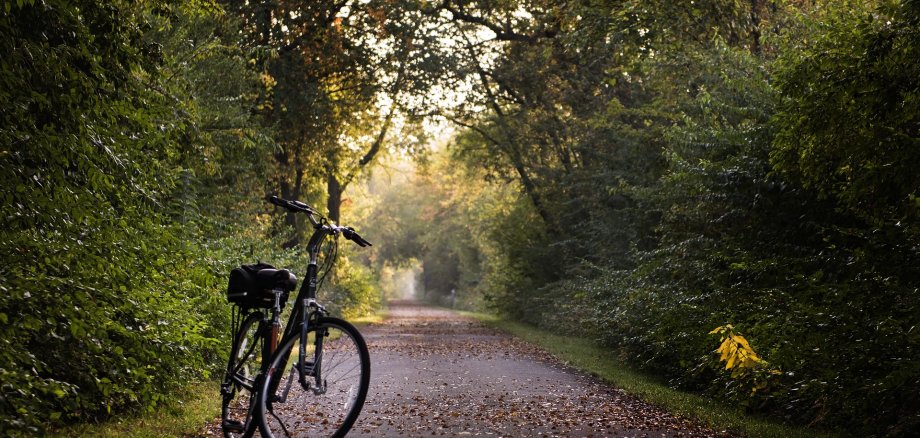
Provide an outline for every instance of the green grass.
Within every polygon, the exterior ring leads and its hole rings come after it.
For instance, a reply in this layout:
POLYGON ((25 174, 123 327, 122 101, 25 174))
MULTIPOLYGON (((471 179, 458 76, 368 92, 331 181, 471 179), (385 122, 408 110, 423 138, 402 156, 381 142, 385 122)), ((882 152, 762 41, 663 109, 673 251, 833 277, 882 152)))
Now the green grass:
POLYGON ((389 312, 386 306, 384 306, 379 310, 378 310, 373 313, 359 317, 351 318, 346 319, 354 325, 359 328, 369 325, 374 324, 378 324, 385 320, 389 313, 389 312))
POLYGON ((658 378, 635 369, 616 357, 612 352, 591 341, 576 337, 555 334, 529 325, 502 320, 496 316, 469 312, 461 312, 497 329, 507 332, 543 348, 566 364, 600 378, 630 394, 668 411, 708 426, 717 431, 730 431, 734 433, 752 437, 796 437, 835 436, 829 433, 787 425, 745 414, 741 407, 733 406, 700 395, 683 392, 669 387, 658 378))
POLYGON ((220 409, 219 383, 215 382, 202 382, 191 384, 177 394, 175 398, 158 407, 151 412, 111 419, 105 422, 90 424, 83 423, 51 431, 50 436, 59 437, 97 437, 101 438, 116 437, 149 438, 172 437, 191 437, 204 436, 205 425, 219 417, 220 409))

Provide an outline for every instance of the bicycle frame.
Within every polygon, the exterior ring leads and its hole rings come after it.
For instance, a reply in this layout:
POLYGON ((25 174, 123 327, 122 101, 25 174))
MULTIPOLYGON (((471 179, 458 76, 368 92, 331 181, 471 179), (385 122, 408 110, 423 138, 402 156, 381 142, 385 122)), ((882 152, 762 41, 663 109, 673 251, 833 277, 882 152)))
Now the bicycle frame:
MULTIPOLYGON (((281 330, 281 309, 288 297, 287 287, 272 290, 276 296, 269 315, 264 312, 259 315, 256 339, 261 340, 261 351, 262 363, 253 385, 236 377, 239 369, 234 369, 234 357, 240 354, 234 349, 245 348, 245 357, 249 358, 255 353, 254 346, 237 346, 240 335, 235 340, 228 367, 229 379, 259 399, 256 409, 260 420, 259 429, 268 428, 264 415, 270 414, 281 421, 272 408, 273 403, 285 403, 293 384, 294 372, 298 374, 298 382, 303 390, 318 395, 325 394, 327 389, 323 369, 323 344, 331 331, 320 325, 328 319, 331 328, 345 331, 354 341, 362 368, 359 373, 358 393, 362 404, 367 391, 369 375, 369 359, 366 345, 357 330, 345 321, 329 317, 329 313, 316 299, 317 290, 321 282, 318 260, 325 240, 329 237, 336 239, 340 235, 362 247, 371 246, 370 242, 362 238, 353 228, 340 226, 329 222, 311 207, 299 201, 289 201, 270 195, 266 200, 277 206, 285 207, 288 211, 305 213, 313 227, 313 232, 307 245, 308 261, 306 272, 294 301, 285 327, 281 330), (298 354, 295 369, 291 369, 290 362, 293 346, 299 340, 298 354), (310 354, 307 350, 308 336, 311 331, 314 335, 310 354), (285 388, 279 394, 279 387, 285 379, 285 388)), ((225 396, 223 432, 231 431, 246 432, 242 427, 227 419, 227 406, 231 399, 225 396)), ((323 266, 333 267, 338 241, 334 240, 323 266)), ((342 426, 349 429, 361 409, 351 409, 342 426)), ((247 316, 243 327, 250 327, 253 316, 247 316)), ((251 397, 250 404, 250 420, 253 402, 251 397)), ((234 332, 243 332, 238 328, 234 328, 234 332)), ((235 396, 228 390, 222 392, 235 396)))
MULTIPOLYGON (((317 261, 322 243, 330 236, 336 237, 340 234, 362 247, 372 245, 349 227, 340 227, 330 223, 323 218, 311 207, 299 201, 288 201, 270 195, 266 200, 275 205, 285 207, 288 211, 305 213, 314 229, 307 246, 309 261, 306 274, 296 298, 281 341, 282 344, 296 335, 300 336, 298 365, 299 381, 305 390, 310 389, 317 394, 321 394, 326 390, 321 375, 323 332, 316 330, 314 361, 307 363, 306 358, 306 342, 310 323, 319 317, 329 315, 324 307, 316 301, 318 266, 317 261), (315 386, 311 387, 306 377, 311 374, 315 381, 315 386)), ((262 374, 263 378, 269 378, 269 394, 275 394, 281 379, 276 377, 276 369, 268 368, 262 374)), ((286 364, 292 352, 288 351, 277 363, 286 364)), ((279 399, 284 400, 287 390, 279 399)), ((287 386, 289 390, 291 383, 290 379, 287 386)))
MULTIPOLYGON (((326 309, 316 301, 318 266, 318 258, 321 245, 327 237, 335 234, 334 229, 328 225, 316 220, 309 212, 307 215, 314 227, 314 232, 309 241, 307 247, 309 258, 306 276, 303 281, 294 302, 295 303, 282 336, 282 342, 292 336, 297 335, 301 336, 298 365, 299 383, 307 389, 311 384, 306 380, 307 374, 313 374, 315 384, 313 391, 319 393, 324 390, 320 373, 313 372, 321 359, 322 337, 318 335, 315 341, 319 357, 313 362, 308 363, 311 369, 307 369, 308 364, 305 355, 305 344, 310 321, 327 314, 326 309)), ((270 386, 272 395, 276 392, 284 372, 279 374, 274 370, 267 370, 266 375, 273 380, 270 386)), ((289 359, 290 350, 281 362, 286 364, 289 359)), ((292 382, 288 382, 288 388, 292 382)))

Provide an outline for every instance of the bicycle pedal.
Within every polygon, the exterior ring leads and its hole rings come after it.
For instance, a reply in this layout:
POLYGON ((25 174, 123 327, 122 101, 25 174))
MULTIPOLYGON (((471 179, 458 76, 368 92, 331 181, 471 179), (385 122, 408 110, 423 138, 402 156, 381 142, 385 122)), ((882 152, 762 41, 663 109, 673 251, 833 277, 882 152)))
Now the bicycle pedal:
POLYGON ((245 432, 245 427, 241 422, 233 420, 224 420, 222 423, 223 430, 230 432, 245 432))

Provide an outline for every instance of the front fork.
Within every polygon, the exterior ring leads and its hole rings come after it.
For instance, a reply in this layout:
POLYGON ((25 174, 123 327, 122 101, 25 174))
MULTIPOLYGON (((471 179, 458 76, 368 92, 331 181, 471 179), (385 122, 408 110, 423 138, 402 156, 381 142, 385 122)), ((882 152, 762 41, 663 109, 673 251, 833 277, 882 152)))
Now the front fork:
POLYGON ((301 335, 299 345, 297 366, 298 368, 299 382, 305 390, 311 390, 315 395, 320 395, 326 393, 326 385, 322 377, 323 342, 326 335, 325 331, 318 328, 315 330, 314 349, 313 360, 308 362, 306 348, 310 324, 315 324, 319 317, 327 315, 326 309, 312 298, 303 299, 304 323, 301 327, 301 335), (309 382, 307 377, 313 377, 313 383, 309 382))
MULTIPOLYGON (((306 348, 308 341, 308 335, 311 325, 316 323, 318 319, 328 313, 325 308, 313 299, 306 299, 302 301, 303 322, 301 329, 297 360, 290 373, 285 374, 287 367, 275 368, 268 370, 267 377, 273 381, 270 387, 270 394, 274 394, 268 400, 284 403, 293 384, 295 371, 298 376, 298 381, 302 388, 311 391, 317 395, 326 393, 326 383, 322 378, 321 370, 323 345, 326 334, 324 330, 314 330, 315 336, 313 344, 315 349, 312 360, 308 360, 308 355, 306 348), (276 391, 283 381, 283 389, 280 394, 276 391), (282 374, 277 374, 280 370, 282 374)), ((287 363, 287 358, 282 362, 287 363)))

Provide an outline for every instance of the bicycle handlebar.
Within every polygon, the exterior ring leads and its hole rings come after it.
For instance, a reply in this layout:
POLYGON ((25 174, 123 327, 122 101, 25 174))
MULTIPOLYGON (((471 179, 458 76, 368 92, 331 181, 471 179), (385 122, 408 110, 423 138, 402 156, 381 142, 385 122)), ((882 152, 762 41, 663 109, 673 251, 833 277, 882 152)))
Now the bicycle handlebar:
POLYGON ((279 206, 293 212, 304 212, 310 214, 318 214, 313 208, 306 204, 299 201, 290 201, 282 199, 274 195, 271 195, 266 198, 267 201, 277 206, 279 206))
MULTIPOLYGON (((304 203, 299 201, 291 201, 280 198, 274 195, 270 195, 265 199, 271 204, 282 207, 292 212, 300 212, 307 213, 314 226, 318 228, 324 226, 312 216, 319 215, 316 210, 304 203)), ((324 225, 328 226, 330 231, 334 234, 340 233, 348 240, 350 240, 362 247, 372 246, 372 244, 362 237, 351 227, 342 227, 334 225, 324 225)))

